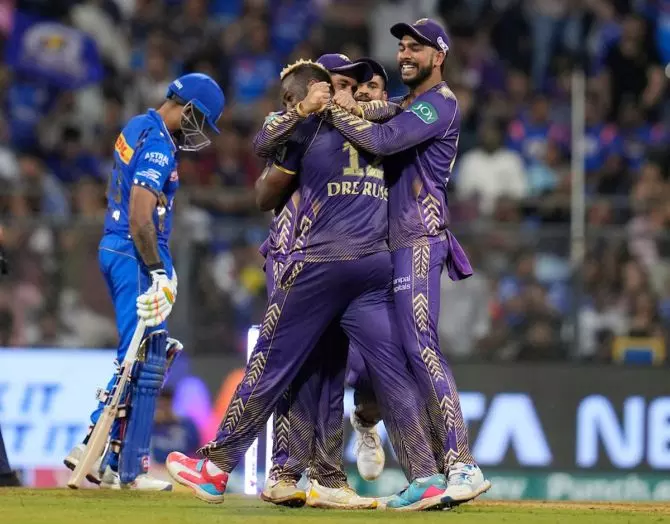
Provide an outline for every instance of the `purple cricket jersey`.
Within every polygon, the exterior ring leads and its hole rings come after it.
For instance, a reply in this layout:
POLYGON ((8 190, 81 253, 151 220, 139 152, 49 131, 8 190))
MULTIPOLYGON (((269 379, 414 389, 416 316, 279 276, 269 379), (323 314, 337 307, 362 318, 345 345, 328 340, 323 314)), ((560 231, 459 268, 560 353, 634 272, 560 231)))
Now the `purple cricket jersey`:
POLYGON ((373 154, 385 156, 384 167, 389 185, 389 242, 391 250, 429 244, 446 239, 449 220, 447 205, 447 185, 456 157, 459 136, 460 114, 456 97, 444 81, 419 96, 401 113, 386 123, 376 124, 361 119, 336 106, 331 110, 329 119, 342 134, 355 145, 373 154))
POLYGON ((271 223, 268 237, 259 250, 260 254, 265 258, 269 257, 275 260, 283 262, 288 254, 294 239, 295 228, 297 213, 297 204, 300 200, 300 196, 299 191, 295 191, 283 206, 276 209, 271 223))
POLYGON ((274 165, 289 174, 299 174, 299 190, 294 238, 289 254, 292 259, 310 262, 323 262, 358 259, 371 254, 388 250, 388 193, 380 158, 358 150, 341 135, 334 127, 317 117, 311 117, 297 128, 291 139, 278 154, 274 165))

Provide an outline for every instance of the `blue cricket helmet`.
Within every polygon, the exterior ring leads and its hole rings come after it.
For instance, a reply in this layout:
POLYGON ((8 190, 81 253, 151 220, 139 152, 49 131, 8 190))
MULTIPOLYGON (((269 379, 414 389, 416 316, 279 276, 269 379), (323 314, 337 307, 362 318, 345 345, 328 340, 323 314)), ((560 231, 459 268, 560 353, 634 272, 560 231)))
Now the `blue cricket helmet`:
POLYGON ((219 130, 216 125, 223 111, 225 104, 225 95, 217 82, 207 75, 200 73, 191 73, 182 76, 173 81, 170 85, 167 92, 167 98, 176 97, 185 103, 191 103, 203 114, 208 125, 215 133, 219 134, 219 130))

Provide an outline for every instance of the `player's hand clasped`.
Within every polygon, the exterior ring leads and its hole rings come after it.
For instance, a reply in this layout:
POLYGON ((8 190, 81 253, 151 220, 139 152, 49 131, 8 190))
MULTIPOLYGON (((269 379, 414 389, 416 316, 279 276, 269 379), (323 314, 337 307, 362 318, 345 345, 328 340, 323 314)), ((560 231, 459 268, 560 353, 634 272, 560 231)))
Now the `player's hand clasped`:
POLYGON ((173 280, 169 279, 164 269, 151 271, 152 284, 148 290, 137 298, 137 314, 145 323, 149 327, 154 327, 164 322, 171 312, 177 293, 177 282, 176 273, 173 274, 173 280))
POLYGON ((350 92, 345 90, 341 90, 336 92, 333 98, 333 103, 341 107, 347 111, 357 116, 362 117, 362 112, 360 107, 350 92))
POLYGON ((331 88, 329 84, 325 82, 316 82, 310 86, 307 96, 297 105, 299 106, 298 111, 307 114, 322 112, 327 106, 331 98, 331 88))

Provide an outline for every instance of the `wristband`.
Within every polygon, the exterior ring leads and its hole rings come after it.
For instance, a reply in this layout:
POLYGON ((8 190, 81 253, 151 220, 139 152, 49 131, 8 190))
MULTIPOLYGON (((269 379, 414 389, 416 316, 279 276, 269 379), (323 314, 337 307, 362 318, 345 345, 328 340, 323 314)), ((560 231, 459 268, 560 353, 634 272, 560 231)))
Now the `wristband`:
POLYGON ((151 273, 151 272, 159 270, 164 270, 164 264, 161 262, 159 262, 159 263, 151 265, 147 267, 149 272, 151 273))

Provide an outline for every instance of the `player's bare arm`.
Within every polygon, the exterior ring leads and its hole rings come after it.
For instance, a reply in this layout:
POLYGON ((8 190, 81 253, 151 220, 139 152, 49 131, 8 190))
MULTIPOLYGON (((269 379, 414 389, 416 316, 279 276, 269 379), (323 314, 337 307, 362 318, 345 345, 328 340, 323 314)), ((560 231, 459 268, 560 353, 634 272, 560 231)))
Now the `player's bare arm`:
POLYGON ((295 173, 274 164, 270 166, 266 167, 262 174, 256 182, 256 203, 258 208, 262 211, 270 211, 277 208, 285 201, 293 186, 295 173))
POLYGON ((157 198, 155 194, 149 190, 135 185, 130 192, 130 232, 136 248, 142 259, 148 268, 156 267, 161 264, 158 248, 157 235, 153 217, 153 213, 156 207, 157 202, 157 198))

